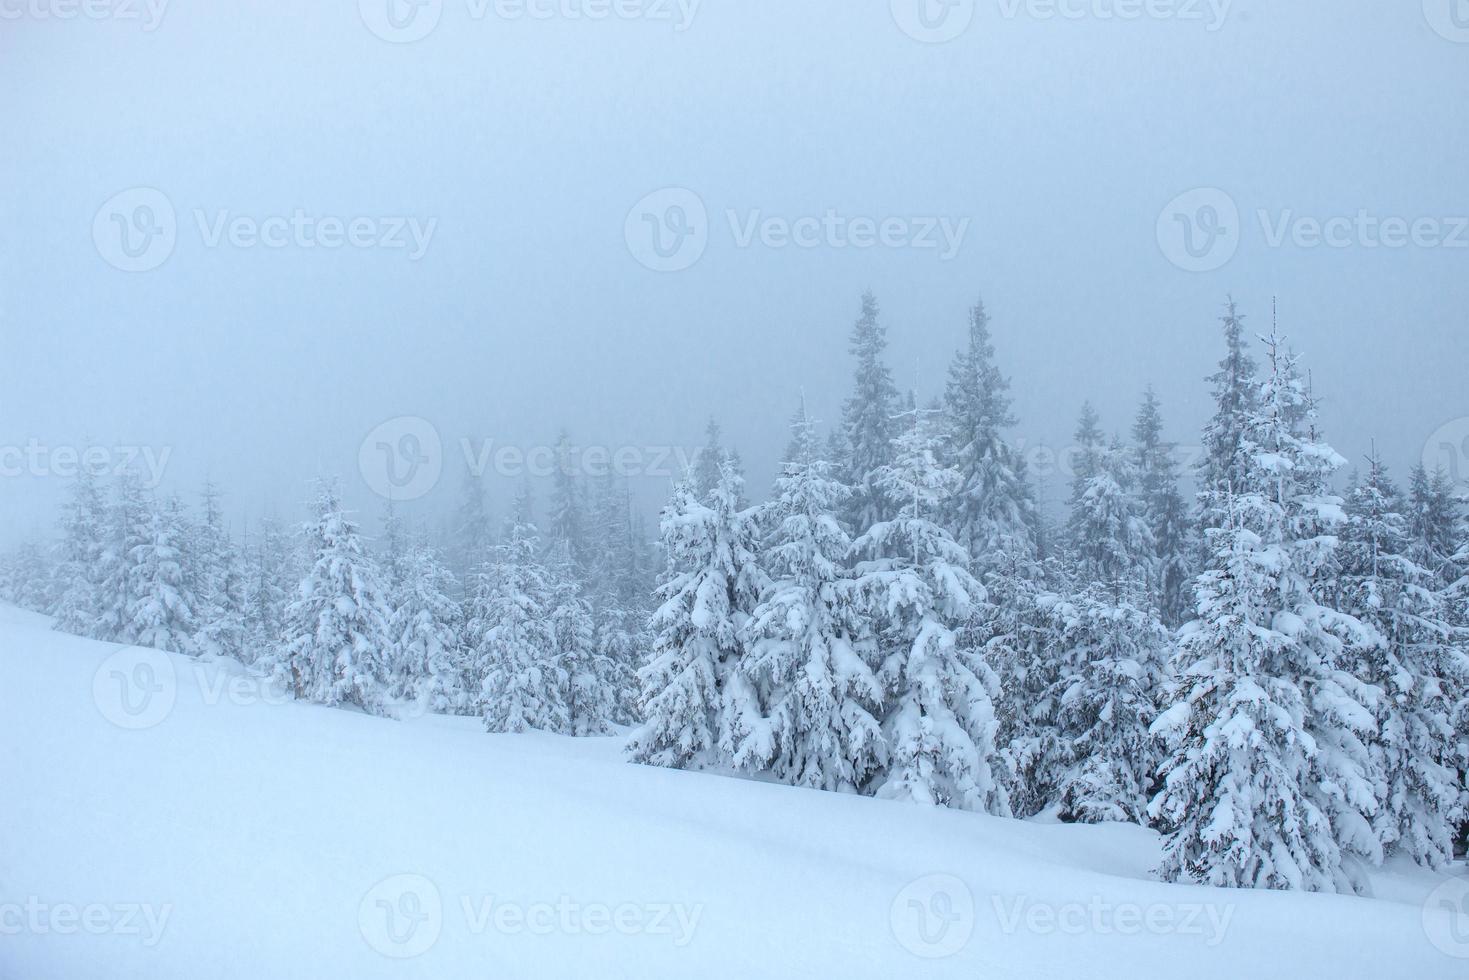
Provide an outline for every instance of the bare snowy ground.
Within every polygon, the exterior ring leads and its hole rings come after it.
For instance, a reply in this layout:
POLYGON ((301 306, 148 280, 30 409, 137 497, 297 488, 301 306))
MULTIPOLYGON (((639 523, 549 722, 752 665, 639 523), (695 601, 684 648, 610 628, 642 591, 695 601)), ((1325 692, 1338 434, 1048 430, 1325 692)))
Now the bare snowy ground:
POLYGON ((398 722, 267 698, 236 669, 55 635, 41 617, 0 606, 0 978, 20 980, 384 977, 911 977, 1016 978, 1461 977, 1469 975, 1469 887, 1462 867, 1449 876, 1396 867, 1375 877, 1375 898, 1221 891, 1150 881, 1159 839, 1144 828, 1064 826, 1015 821, 623 764, 616 741, 484 735, 474 720, 428 717, 398 722))

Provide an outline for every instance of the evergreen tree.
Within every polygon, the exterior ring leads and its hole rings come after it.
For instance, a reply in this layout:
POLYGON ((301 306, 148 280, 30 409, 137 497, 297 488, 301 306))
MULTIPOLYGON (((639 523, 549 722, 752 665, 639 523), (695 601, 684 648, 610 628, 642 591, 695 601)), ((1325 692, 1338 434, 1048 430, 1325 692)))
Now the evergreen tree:
POLYGON ((674 768, 695 768, 727 759, 754 728, 762 707, 752 689, 727 690, 724 681, 744 653, 740 636, 761 589, 753 516, 737 508, 740 482, 731 465, 721 469, 720 482, 707 504, 699 500, 693 485, 678 483, 661 519, 662 541, 670 566, 656 594, 661 603, 650 623, 655 635, 650 661, 639 671, 641 724, 630 736, 627 750, 632 761, 674 768))
POLYGON ((783 783, 853 793, 865 787, 886 761, 885 743, 877 716, 882 695, 872 669, 876 642, 857 601, 856 584, 844 566, 852 543, 836 515, 851 492, 833 478, 833 465, 821 458, 821 448, 803 402, 791 425, 795 436, 776 486, 770 517, 773 529, 766 548, 767 566, 773 577, 745 630, 750 653, 738 665, 767 711, 763 723, 734 749, 736 765, 767 771, 783 783))
POLYGON ((1340 509, 1340 499, 1319 493, 1319 474, 1342 462, 1330 448, 1297 430, 1297 419, 1311 415, 1292 363, 1273 336, 1268 342, 1271 368, 1245 421, 1238 449, 1243 468, 1221 489, 1206 489, 1205 512, 1224 515, 1223 526, 1209 528, 1210 561, 1195 585, 1199 618, 1184 629, 1179 642, 1176 701, 1155 726, 1171 743, 1162 790, 1150 805, 1150 814, 1170 831, 1160 872, 1168 880, 1187 878, 1219 886, 1348 891, 1360 885, 1343 851, 1373 858, 1377 843, 1369 822, 1376 805, 1364 739, 1372 727, 1373 691, 1345 670, 1348 648, 1372 643, 1371 631, 1350 616, 1327 607, 1312 589, 1318 569, 1331 557, 1333 537, 1318 533, 1340 509))
POLYGON ((1459 774, 1454 715, 1469 680, 1469 656, 1456 645, 1443 593, 1431 572, 1411 559, 1409 522, 1401 513, 1401 500, 1379 457, 1372 455, 1366 477, 1351 492, 1343 549, 1342 589, 1346 610, 1374 627, 1384 642, 1361 649, 1361 677, 1386 692, 1377 712, 1378 734, 1371 747, 1380 804, 1374 823, 1380 841, 1390 850, 1407 854, 1417 862, 1437 869, 1452 859, 1455 828, 1465 815, 1466 792, 1459 774))
POLYGON ((482 713, 487 731, 494 733, 519 733, 532 729, 557 733, 569 731, 570 721, 565 695, 569 680, 558 656, 550 624, 547 575, 538 555, 540 548, 539 535, 532 518, 529 489, 523 487, 494 552, 495 560, 482 610, 482 621, 473 629, 480 637, 480 647, 474 653, 483 678, 481 689, 482 713))
POLYGON ((1105 586, 1116 600, 1137 597, 1154 577, 1152 558, 1155 544, 1150 527, 1139 512, 1132 491, 1135 479, 1132 458, 1117 440, 1103 444, 1096 414, 1089 404, 1085 406, 1076 435, 1080 447, 1071 498, 1071 514, 1068 526, 1075 577, 1082 587, 1093 584, 1105 586))
POLYGON ((881 663, 877 676, 886 696, 883 729, 889 748, 889 765, 875 789, 880 797, 1007 814, 1010 808, 996 770, 994 701, 999 681, 976 650, 962 648, 959 636, 985 589, 968 571, 969 557, 933 519, 957 487, 957 474, 939 461, 940 438, 923 412, 913 410, 894 448, 894 460, 875 471, 871 484, 895 519, 875 524, 853 544, 853 551, 864 559, 856 566, 857 589, 865 609, 878 625, 881 663))
POLYGON ((1054 700, 1061 743, 1068 763, 1056 789, 1062 819, 1070 821, 1144 823, 1158 761, 1155 741, 1150 734, 1166 670, 1168 632, 1151 612, 1092 588, 1068 602, 1056 601, 1049 606, 1059 650, 1065 652, 1067 669, 1054 700))
POLYGON ((1011 556, 1034 560, 1037 554, 1035 501, 1025 476, 1024 461, 1004 439, 1003 429, 1014 424, 1007 380, 996 366, 987 312, 980 302, 970 312, 968 347, 954 356, 944 397, 947 463, 959 473, 958 490, 945 506, 945 523, 957 543, 969 553, 982 580, 992 567, 1009 562, 1011 556))
POLYGON ((466 466, 461 489, 460 500, 456 509, 450 541, 447 550, 454 562, 453 570, 468 588, 476 572, 484 562, 489 561, 493 540, 491 520, 486 506, 484 482, 482 477, 466 466))
POLYGON ((844 483, 852 489, 845 516, 848 527, 859 534, 889 516, 883 509, 885 499, 874 483, 878 471, 891 462, 893 438, 896 433, 894 420, 901 407, 899 394, 883 358, 887 344, 886 331, 880 322, 877 299, 870 291, 863 295, 861 313, 853 328, 849 350, 857 361, 854 389, 843 408, 843 439, 846 451, 844 483))
POLYGON ((1221 508, 1227 507, 1231 487, 1237 486, 1247 466, 1242 445, 1247 421, 1254 414, 1258 393, 1255 385, 1256 363, 1248 351, 1244 330, 1244 318, 1231 296, 1222 319, 1226 351, 1217 372, 1209 377, 1216 410, 1203 432, 1203 453, 1198 466, 1197 479, 1198 494, 1196 526, 1201 536, 1208 528, 1225 527, 1226 514, 1221 508))
POLYGON ((284 639, 277 659, 266 666, 288 683, 297 697, 326 705, 353 704, 372 714, 390 714, 390 662, 392 646, 388 631, 390 613, 379 567, 365 551, 357 525, 344 514, 335 485, 323 481, 318 488, 315 520, 303 526, 304 545, 311 563, 284 615, 284 639))
POLYGON ((199 521, 192 526, 187 551, 196 596, 197 630, 195 648, 198 655, 246 660, 246 622, 247 589, 246 576, 239 554, 225 529, 219 489, 211 482, 206 482, 201 495, 202 511, 199 521))
POLYGON ((107 548, 110 523, 102 492, 90 470, 83 466, 71 488, 60 522, 61 539, 57 548, 55 606, 47 611, 54 615, 54 629, 84 637, 103 638, 103 607, 101 590, 104 554, 107 548))
POLYGON ((33 541, 25 541, 0 566, 0 600, 6 601, 28 610, 45 613, 51 609, 54 603, 51 591, 53 571, 47 562, 41 548, 33 541))
POLYGON ((407 546, 400 560, 401 578, 393 596, 389 632, 393 652, 391 696, 400 700, 421 702, 431 710, 443 713, 466 713, 477 698, 464 688, 466 665, 459 634, 460 606, 454 598, 461 591, 450 570, 441 562, 436 552, 426 545, 407 546))
POLYGON ((143 541, 134 547, 128 557, 128 618, 123 631, 137 645, 178 653, 196 654, 193 635, 197 625, 197 599, 191 590, 190 576, 185 568, 185 545, 188 529, 182 505, 176 497, 148 508, 148 527, 143 541))
POLYGON ((113 506, 109 507, 104 546, 98 558, 98 618, 92 635, 96 638, 123 644, 141 643, 133 618, 133 605, 138 596, 134 590, 139 578, 133 568, 144 548, 152 539, 152 509, 137 475, 129 470, 119 475, 113 506))
POLYGON ((266 517, 261 520, 258 541, 252 551, 247 552, 245 575, 245 607, 244 622, 245 640, 240 658, 247 664, 263 661, 269 663, 276 661, 284 634, 285 612, 289 598, 286 583, 300 580, 301 575, 292 567, 290 543, 274 518, 266 517))
POLYGON ((559 436, 556 448, 556 464, 553 474, 549 529, 549 545, 553 551, 560 545, 565 545, 564 549, 571 562, 570 570, 580 577, 589 561, 584 492, 581 482, 577 479, 576 464, 568 432, 563 430, 559 436))
POLYGON ((591 604, 585 599, 569 540, 554 545, 548 569, 548 618, 554 652, 567 679, 564 699, 569 720, 568 733, 578 736, 603 735, 610 731, 618 683, 613 662, 599 649, 591 604))
POLYGON ((693 489, 701 501, 708 503, 719 486, 721 470, 729 454, 721 445, 721 428, 715 418, 711 416, 707 421, 704 444, 696 451, 691 477, 693 489))
POLYGON ((1174 444, 1164 440, 1161 407, 1153 389, 1148 387, 1131 432, 1135 441, 1136 495, 1139 513, 1151 534, 1152 546, 1151 599, 1164 624, 1174 629, 1192 616, 1188 585, 1192 574, 1191 533, 1186 506, 1178 488, 1178 476, 1174 444))

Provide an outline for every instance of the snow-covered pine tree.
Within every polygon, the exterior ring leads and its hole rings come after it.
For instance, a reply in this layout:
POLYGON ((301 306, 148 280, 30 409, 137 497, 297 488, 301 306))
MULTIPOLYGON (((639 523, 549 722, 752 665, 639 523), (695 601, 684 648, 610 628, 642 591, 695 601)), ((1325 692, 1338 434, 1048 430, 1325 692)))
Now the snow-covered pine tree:
POLYGON ((1255 381, 1257 366, 1249 352, 1244 331, 1244 316, 1230 296, 1222 319, 1226 351, 1218 370, 1207 378, 1212 387, 1215 412, 1203 430, 1202 443, 1203 452, 1196 473, 1197 501, 1195 525, 1201 554, 1208 549, 1202 537, 1208 528, 1226 527, 1226 515, 1221 508, 1227 506, 1231 487, 1238 485, 1245 466, 1242 443, 1245 427, 1256 407, 1258 391, 1255 381))
POLYGON ((472 653, 482 680, 479 702, 487 732, 518 733, 532 729, 559 733, 569 731, 570 721, 565 696, 568 680, 557 653, 549 619, 549 591, 546 572, 539 558, 540 539, 533 521, 529 487, 522 487, 494 552, 494 563, 488 574, 487 592, 477 604, 479 620, 470 628, 480 644, 472 653))
POLYGON ((571 562, 570 570, 578 577, 583 575, 590 561, 585 494, 584 487, 578 478, 576 454, 568 432, 562 430, 557 441, 551 493, 548 532, 548 551, 553 552, 562 545, 571 562))
POLYGON ((96 638, 123 644, 136 644, 141 640, 134 627, 133 604, 137 596, 133 585, 139 580, 133 569, 143 547, 152 540, 152 505, 137 474, 131 471, 124 471, 117 480, 114 502, 107 512, 107 523, 103 548, 98 558, 98 618, 92 635, 96 638))
POLYGON ((655 636, 649 662, 639 670, 641 725, 632 732, 626 749, 633 762, 676 768, 696 768, 726 761, 760 721, 761 707, 754 692, 739 684, 729 691, 725 682, 744 650, 740 635, 763 587, 758 565, 757 534, 753 515, 737 508, 741 483, 731 464, 721 468, 720 482, 706 505, 688 481, 677 484, 661 518, 662 541, 669 567, 655 595, 661 603, 649 624, 655 636))
POLYGON ((182 503, 174 496, 149 508, 148 525, 144 540, 132 549, 128 563, 128 618, 123 633, 137 645, 178 653, 197 654, 193 636, 197 626, 197 599, 192 590, 192 576, 185 567, 186 543, 190 531, 182 503))
POLYGON ((1206 488, 1203 512, 1225 518, 1207 531, 1210 559, 1195 586, 1199 618, 1184 628, 1179 638, 1174 702, 1153 727, 1169 741, 1163 788, 1150 804, 1149 814, 1169 832, 1160 873, 1167 880, 1188 879, 1217 886, 1349 891, 1360 885, 1343 852, 1370 854, 1377 846, 1369 820, 1376 803, 1363 736, 1373 725, 1369 689, 1343 669, 1347 648, 1370 642, 1370 630, 1351 617, 1324 605, 1312 589, 1316 571, 1330 554, 1330 536, 1317 533, 1340 511, 1340 500, 1319 492, 1319 473, 1341 463, 1332 449, 1297 430, 1296 418, 1310 418, 1309 401, 1291 361, 1273 336, 1267 342, 1271 366, 1241 430, 1238 454, 1242 468, 1226 486, 1206 488))
POLYGON ((994 567, 1036 559, 1036 510, 1033 492, 1026 479, 1024 459, 1004 440, 1003 429, 1014 424, 1007 380, 996 365, 987 314, 981 301, 970 312, 968 345, 954 356, 944 397, 945 462, 959 474, 958 491, 945 504, 943 521, 958 544, 970 554, 976 575, 983 581, 994 567))
POLYGON ((291 544, 274 517, 265 516, 260 522, 258 536, 253 547, 246 551, 245 566, 245 638, 240 659, 249 665, 263 660, 268 663, 275 659, 284 634, 285 610, 289 600, 287 584, 299 581, 300 576, 293 567, 291 544))
POLYGON ((1352 489, 1342 549, 1341 588, 1345 610, 1376 629, 1385 642, 1359 650, 1364 679, 1384 690, 1377 713, 1378 735, 1370 745, 1378 788, 1378 810, 1374 823, 1383 846, 1430 867, 1439 868, 1453 858, 1454 835, 1469 802, 1460 774, 1453 713, 1469 686, 1469 656, 1457 645, 1443 593, 1434 573, 1412 560, 1408 520, 1401 514, 1402 500, 1376 453, 1369 458, 1366 476, 1352 489))
POLYGON ((466 589, 470 588, 478 570, 490 557, 493 540, 493 530, 485 498, 484 479, 467 464, 461 485, 460 498, 454 517, 446 552, 451 557, 453 570, 466 589))
POLYGON ((1096 414, 1088 402, 1075 435, 1080 449, 1073 483, 1068 530, 1074 575, 1081 588, 1095 585, 1107 588, 1117 601, 1138 596, 1153 578, 1154 539, 1131 491, 1135 481, 1132 457, 1118 441, 1103 443, 1096 414))
POLYGON ((1056 600, 1048 604, 1058 653, 1064 653, 1068 667, 1055 697, 1060 743, 1068 763, 1056 789, 1061 819, 1080 822, 1144 822, 1159 760, 1156 741, 1150 733, 1166 671, 1169 643, 1168 632, 1151 610, 1117 598, 1110 590, 1094 587, 1067 601, 1056 600))
POLYGON ((594 482, 590 534, 593 554, 590 599, 594 615, 596 651, 609 662, 613 683, 612 721, 617 724, 632 724, 635 718, 638 690, 636 673, 646 647, 645 626, 650 611, 631 514, 631 498, 625 481, 618 483, 609 467, 594 482))
POLYGON ((475 693, 464 690, 465 656, 460 644, 460 619, 462 611, 455 597, 461 590, 453 575, 430 546, 406 545, 399 562, 399 582, 393 593, 389 632, 393 648, 390 695, 397 700, 421 702, 430 710, 442 713, 467 713, 477 699, 475 693))
POLYGON ((553 543, 546 570, 548 579, 548 619, 553 647, 560 667, 567 680, 563 696, 569 721, 567 731, 574 736, 604 735, 610 731, 619 681, 614 663, 598 648, 596 628, 591 605, 584 595, 579 570, 568 539, 553 543))
POLYGON ((853 533, 860 534, 891 515, 884 510, 885 500, 875 485, 875 474, 892 460, 895 417, 900 410, 900 396, 883 358, 887 345, 886 330, 881 323, 876 297, 870 291, 863 294, 861 313, 852 330, 849 351, 857 360, 853 392, 843 406, 843 439, 845 451, 843 482, 853 491, 845 512, 846 524, 853 533))
POLYGON ((820 443, 803 402, 792 422, 793 437, 768 515, 771 531, 765 546, 766 566, 772 579, 745 629, 749 653, 737 665, 765 708, 763 724, 734 748, 735 765, 769 772, 782 782, 824 790, 858 792, 886 763, 885 743, 878 717, 882 695, 872 668, 877 648, 867 618, 859 606, 856 583, 845 567, 852 543, 836 515, 851 492, 834 478, 833 464, 822 458, 820 443))
POLYGON ((202 510, 199 520, 191 526, 186 552, 196 598, 197 633, 193 649, 197 655, 245 660, 247 585, 241 558, 225 527, 220 492, 215 484, 207 481, 201 493, 202 510))
POLYGON ((870 484, 894 519, 873 524, 853 545, 858 595, 878 634, 880 666, 877 676, 886 696, 882 728, 889 747, 889 767, 873 781, 879 797, 1009 814, 1008 799, 996 766, 994 701, 999 681, 978 650, 962 648, 959 633, 984 595, 984 587, 968 572, 969 556, 934 519, 957 487, 958 475, 940 461, 942 439, 927 411, 913 409, 900 419, 900 434, 893 448, 893 461, 876 469, 870 484))
POLYGON ((40 546, 34 541, 24 541, 0 565, 0 600, 10 602, 22 608, 43 613, 48 612, 54 603, 51 593, 53 573, 40 546))
POLYGON ((392 647, 388 632, 389 610, 380 569, 364 548, 357 525, 344 514, 336 486, 323 480, 318 487, 314 520, 303 526, 304 550, 311 564, 284 614, 284 636, 279 655, 268 666, 283 678, 298 698, 328 705, 353 704, 372 714, 391 715, 389 667, 392 647))
POLYGON ((1135 492, 1139 512, 1152 534, 1152 601, 1163 623, 1174 629, 1192 616, 1189 590, 1194 552, 1187 506, 1178 489, 1178 474, 1174 443, 1164 440, 1160 402, 1150 385, 1146 390, 1132 429, 1137 480, 1135 492))
POLYGON ((57 630, 85 637, 102 638, 102 596, 101 589, 102 559, 106 549, 110 522, 103 494, 90 468, 81 466, 64 506, 60 523, 61 537, 56 550, 56 580, 52 590, 56 598, 54 606, 46 611, 54 616, 53 626, 57 630))
POLYGON ((721 469, 727 458, 728 454, 721 444, 721 427, 712 415, 707 421, 704 442, 696 452, 690 476, 693 488, 699 499, 707 503, 719 486, 721 469))

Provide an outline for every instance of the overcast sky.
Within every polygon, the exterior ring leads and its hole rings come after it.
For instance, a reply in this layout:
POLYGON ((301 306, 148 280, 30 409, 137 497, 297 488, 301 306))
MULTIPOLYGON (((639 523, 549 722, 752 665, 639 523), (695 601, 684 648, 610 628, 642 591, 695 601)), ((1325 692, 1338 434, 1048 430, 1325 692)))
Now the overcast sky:
MULTIPOLYGON (((1210 407, 1203 379, 1220 355, 1216 316, 1230 292, 1264 329, 1277 296, 1282 327, 1312 368, 1329 439, 1355 461, 1375 438, 1400 475, 1444 424, 1469 415, 1469 184, 1469 9, 1453 20, 1450 0, 1240 0, 1223 6, 1200 0, 987 0, 915 11, 918 0, 685 0, 538 0, 537 17, 515 2, 232 0, 93 0, 79 12, 60 0, 0 0, 0 448, 0 545, 51 524, 67 456, 32 462, 63 447, 144 447, 165 462, 163 489, 192 492, 208 473, 224 485, 236 524, 270 506, 296 520, 311 476, 340 475, 352 504, 375 518, 378 504, 358 454, 370 431, 400 416, 425 420, 440 443, 438 484, 415 472, 404 491, 421 517, 453 504, 466 437, 522 448, 549 443, 564 425, 579 443, 634 448, 649 470, 663 446, 696 446, 711 412, 742 452, 756 497, 765 493, 802 388, 818 417, 833 422, 850 382, 847 334, 866 288, 883 303, 899 385, 936 393, 976 298, 988 305, 1026 446, 1065 447, 1082 399, 1091 397, 1109 430, 1125 430, 1144 385, 1157 386, 1173 438, 1190 443, 1210 407)), ((391 423, 375 440, 408 459, 425 457, 420 423, 391 423)), ((669 482, 658 471, 637 481, 650 514, 669 482)))

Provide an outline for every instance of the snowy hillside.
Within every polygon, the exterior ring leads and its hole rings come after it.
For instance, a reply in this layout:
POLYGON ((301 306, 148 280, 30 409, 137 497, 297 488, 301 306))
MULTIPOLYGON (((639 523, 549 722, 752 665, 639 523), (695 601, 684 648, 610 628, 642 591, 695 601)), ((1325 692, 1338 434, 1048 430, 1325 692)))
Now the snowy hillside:
POLYGON ((1451 978, 1467 975, 1463 924, 1442 907, 1444 877, 1398 866, 1374 877, 1375 899, 1162 885, 1148 876, 1159 855, 1156 835, 1135 826, 1056 826, 625 764, 616 740, 484 735, 477 719, 426 717, 400 722, 298 703, 271 703, 236 669, 56 634, 41 617, 0 606, 0 975, 9 980, 386 977, 1127 977, 1451 978))

